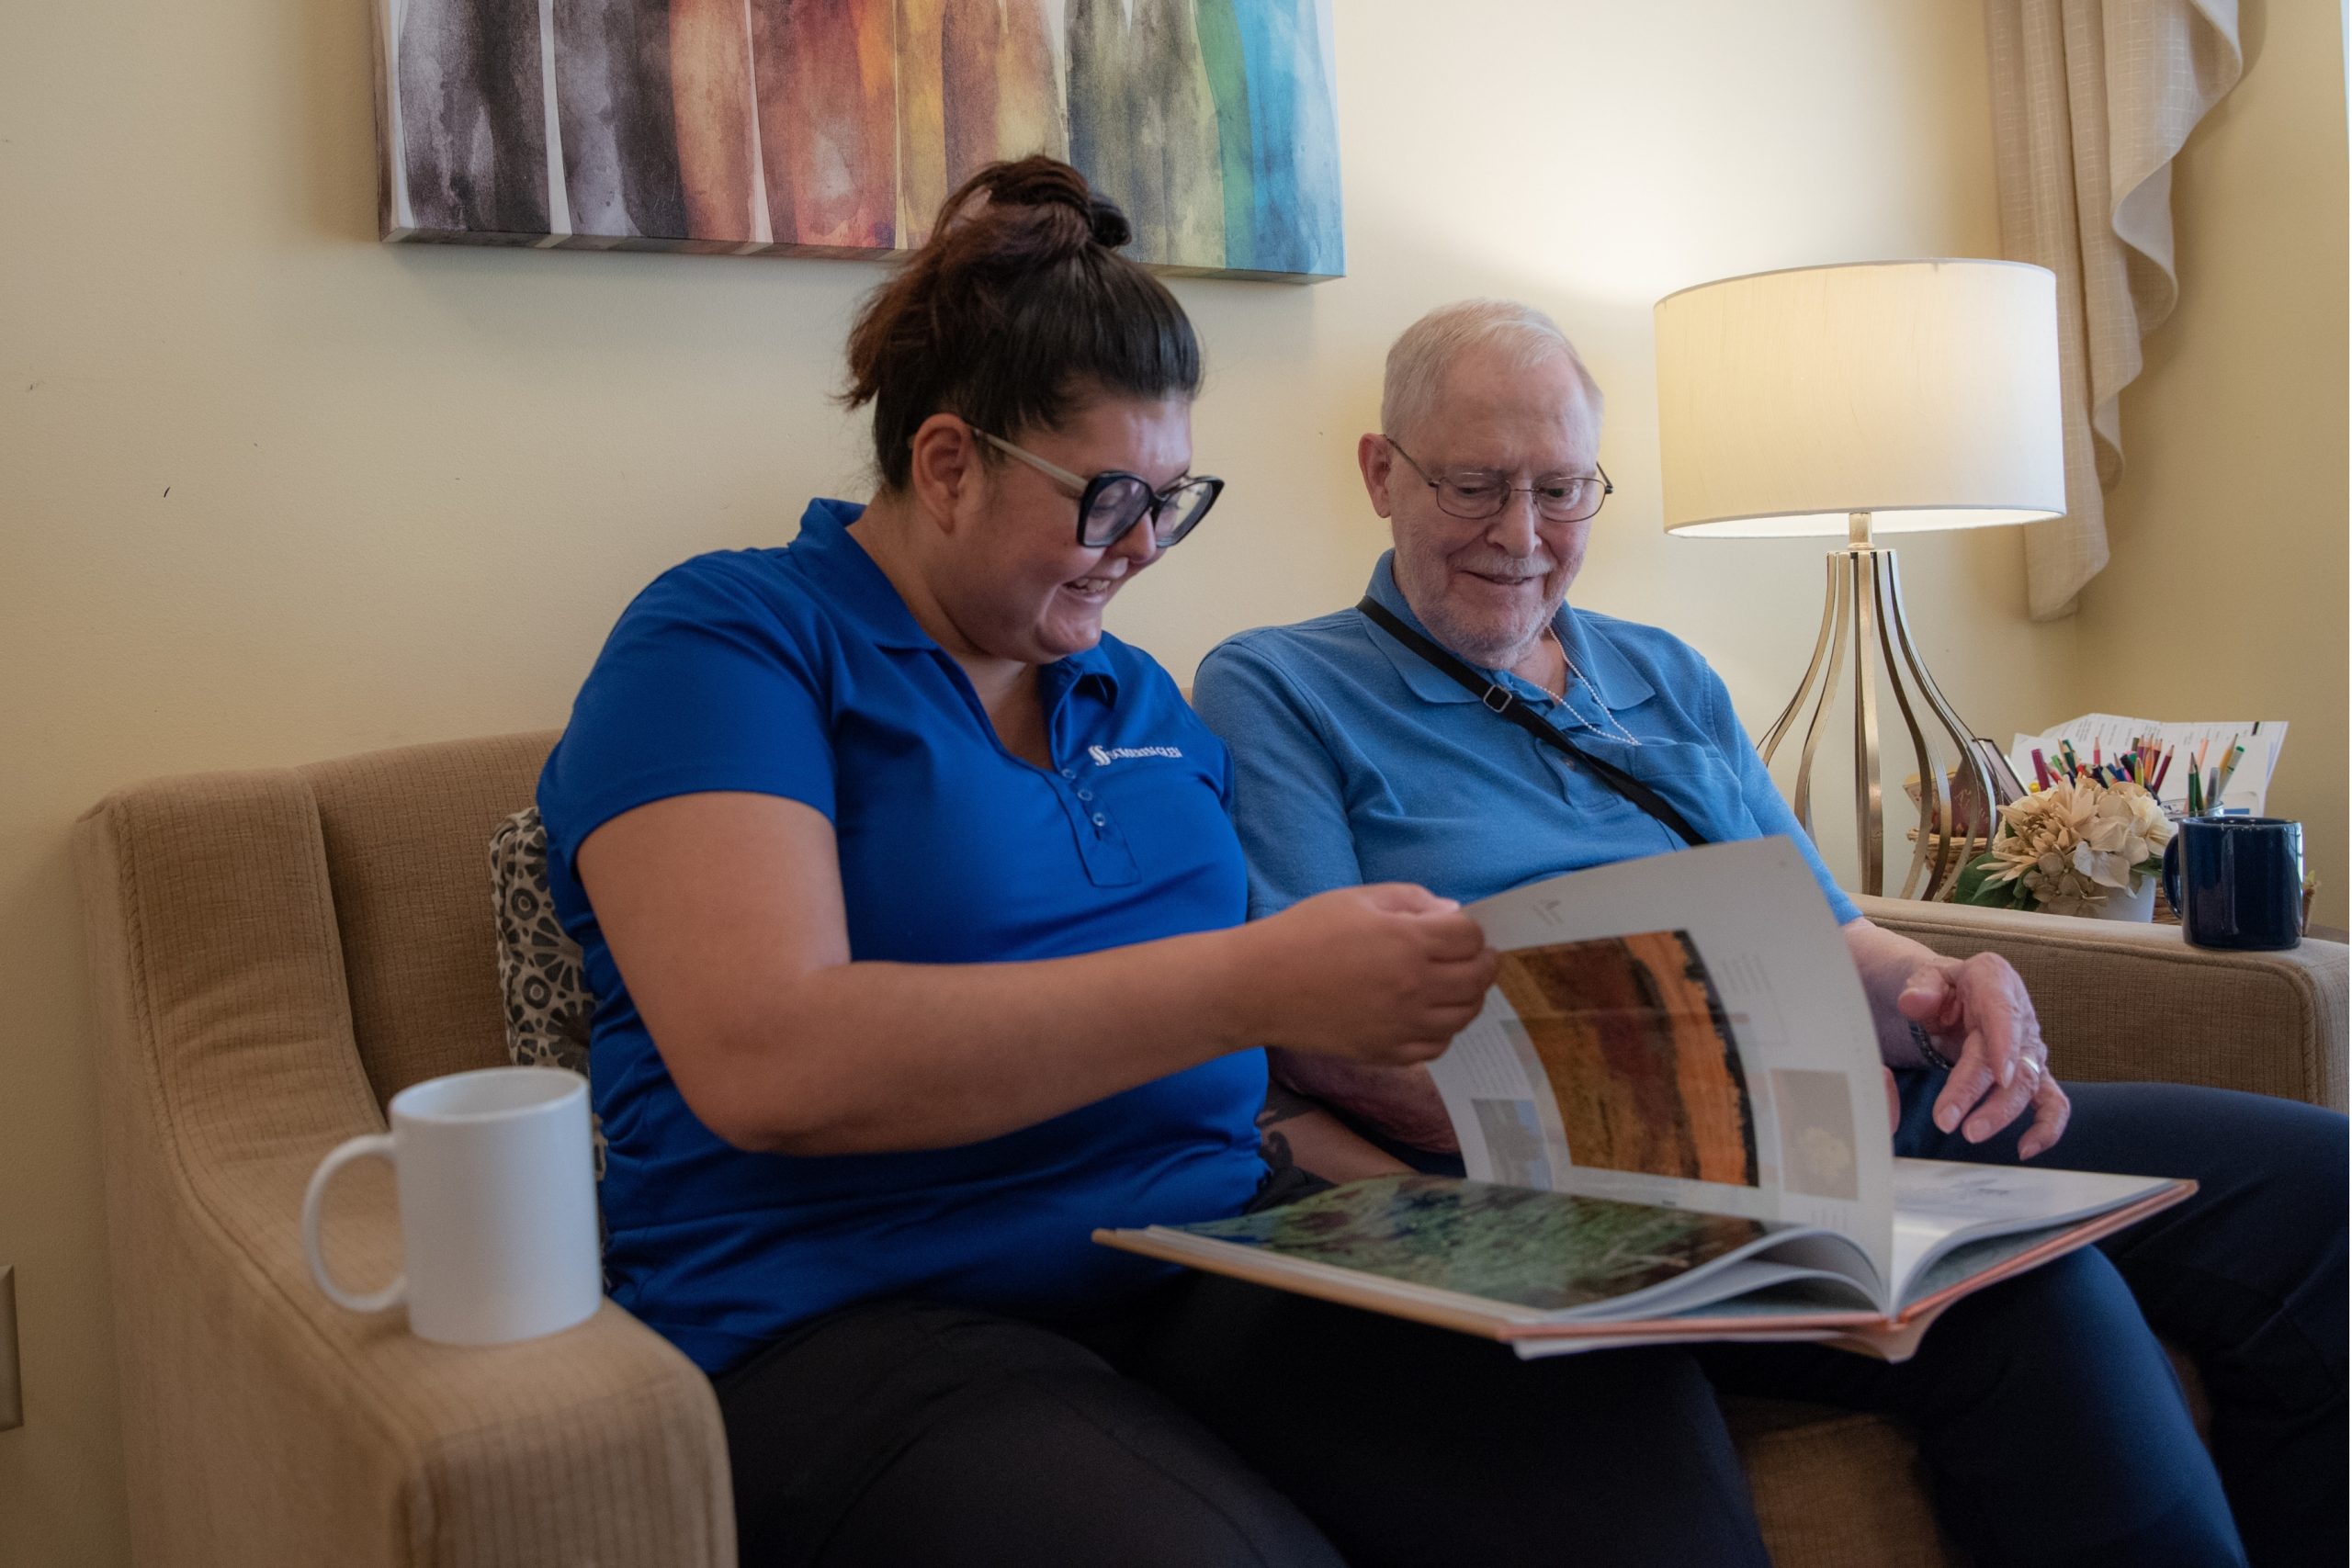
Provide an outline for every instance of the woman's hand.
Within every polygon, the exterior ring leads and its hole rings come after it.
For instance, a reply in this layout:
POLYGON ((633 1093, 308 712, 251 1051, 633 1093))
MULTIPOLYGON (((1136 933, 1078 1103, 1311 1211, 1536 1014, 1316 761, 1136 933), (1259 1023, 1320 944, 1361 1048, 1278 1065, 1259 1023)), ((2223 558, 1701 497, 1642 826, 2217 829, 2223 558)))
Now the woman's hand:
POLYGON ((1260 1039, 1270 1045, 1380 1066, 1405 1066, 1431 1060, 1479 1011, 1500 961, 1479 928, 1457 905, 1408 884, 1385 884, 1336 890, 1306 899, 1280 914, 1235 931, 1244 953, 1240 991, 1260 1039))
POLYGON ((2072 1113, 2069 1099, 2047 1069, 2047 1052, 2030 996, 2015 968, 1997 955, 1981 953, 1963 961, 1931 955, 1912 967, 1894 1000, 1897 1010, 1933 1039, 1941 1054, 1955 1064, 1933 1108, 1936 1125, 1947 1133, 1958 1128, 1970 1143, 1983 1143, 2030 1109, 2034 1119, 2017 1146, 2019 1159, 2034 1157, 2057 1143, 2072 1113))

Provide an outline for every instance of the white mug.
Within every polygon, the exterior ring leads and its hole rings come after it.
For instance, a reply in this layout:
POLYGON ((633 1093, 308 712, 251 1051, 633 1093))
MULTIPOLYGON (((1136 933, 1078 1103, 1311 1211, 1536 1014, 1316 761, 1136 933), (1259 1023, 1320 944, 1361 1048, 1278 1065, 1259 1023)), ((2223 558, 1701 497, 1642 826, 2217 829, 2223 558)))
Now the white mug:
POLYGON ((429 1341, 483 1346, 534 1337, 573 1325, 594 1314, 601 1299, 601 1266, 587 1082, 575 1072, 515 1066, 429 1078, 401 1092, 390 1102, 390 1133, 350 1138, 324 1157, 308 1186, 302 1212, 302 1237, 312 1275, 326 1296, 349 1310, 376 1313, 406 1301, 412 1332, 429 1341), (322 1202, 334 1174, 352 1159, 382 1156, 395 1166, 404 1269, 389 1286, 370 1293, 349 1292, 332 1279, 321 1253, 322 1202))

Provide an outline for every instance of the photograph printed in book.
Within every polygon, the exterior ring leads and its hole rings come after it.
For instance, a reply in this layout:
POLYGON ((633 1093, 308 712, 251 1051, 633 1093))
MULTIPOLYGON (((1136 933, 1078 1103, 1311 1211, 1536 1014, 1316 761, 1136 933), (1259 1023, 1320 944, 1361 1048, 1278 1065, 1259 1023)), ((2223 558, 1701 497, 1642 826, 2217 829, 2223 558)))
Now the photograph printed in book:
POLYGON ((1567 1145, 1579 1166, 1753 1187, 1759 1181, 1754 1110, 1731 1022, 1696 946, 1687 932, 1670 931, 1524 948, 1505 953, 1496 985, 1516 1016, 1518 1031, 1555 1088, 1567 1145))
POLYGON ((1298 1203, 1188 1227, 1190 1233, 1286 1257, 1543 1311, 1570 1309, 1611 1301, 1669 1281, 1758 1242, 1769 1227, 1753 1220, 1435 1177, 1402 1175, 1356 1181, 1298 1203))

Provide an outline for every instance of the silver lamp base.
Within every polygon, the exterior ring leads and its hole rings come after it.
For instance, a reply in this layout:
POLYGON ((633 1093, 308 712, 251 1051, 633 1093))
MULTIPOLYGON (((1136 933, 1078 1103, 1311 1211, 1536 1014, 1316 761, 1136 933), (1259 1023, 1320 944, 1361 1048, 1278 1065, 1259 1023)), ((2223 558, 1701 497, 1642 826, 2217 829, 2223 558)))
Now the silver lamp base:
POLYGON ((1815 751, 1851 644, 1853 671, 1855 804, 1863 894, 1883 895, 1886 855, 1879 758, 1878 674, 1883 669, 1909 737, 1921 782, 1922 818, 1899 897, 1948 897, 1974 845, 1989 838, 1993 784, 1986 767, 1970 744, 1973 735, 1943 696, 1909 636, 1894 549, 1872 543, 1870 513, 1849 513, 1849 544, 1827 556, 1827 591, 1821 626, 1810 665, 1793 695, 1758 746, 1767 765, 1811 698, 1792 801, 1799 824, 1813 834, 1812 779, 1815 751), (1974 806, 1966 823, 1955 821, 1954 796, 1928 731, 1923 730, 1915 700, 1949 738, 1960 776, 1973 785, 1974 806))

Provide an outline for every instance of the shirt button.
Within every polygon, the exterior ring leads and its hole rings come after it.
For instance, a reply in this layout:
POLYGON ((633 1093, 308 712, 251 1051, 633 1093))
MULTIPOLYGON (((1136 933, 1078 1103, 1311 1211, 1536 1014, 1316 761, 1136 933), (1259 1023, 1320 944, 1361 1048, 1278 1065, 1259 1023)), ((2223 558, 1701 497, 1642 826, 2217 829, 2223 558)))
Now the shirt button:
POLYGON ((1077 775, 1075 770, 1069 768, 1064 768, 1059 771, 1066 780, 1074 780, 1077 775))
POLYGON ((1093 797, 1093 794, 1090 788, 1080 787, 1076 792, 1076 797, 1081 801, 1091 801, 1093 797))
POLYGON ((1092 815, 1091 819, 1093 825, 1099 828, 1107 825, 1107 818, 1102 813, 1097 812, 1092 815))

